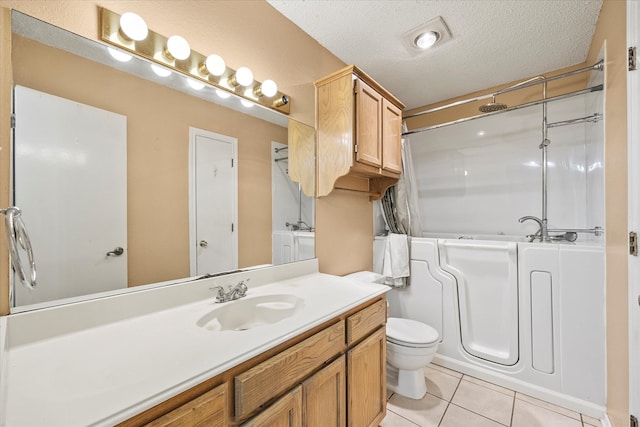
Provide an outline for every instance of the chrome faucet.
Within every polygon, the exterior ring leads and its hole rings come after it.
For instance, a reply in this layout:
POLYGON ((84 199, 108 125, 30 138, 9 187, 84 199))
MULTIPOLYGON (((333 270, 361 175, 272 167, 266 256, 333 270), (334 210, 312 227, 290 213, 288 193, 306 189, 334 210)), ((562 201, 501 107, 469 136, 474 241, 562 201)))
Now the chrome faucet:
POLYGON ((248 289, 245 283, 251 279, 245 279, 233 286, 229 286, 229 289, 226 293, 222 286, 215 286, 209 289, 213 290, 217 290, 217 295, 215 301, 217 303, 222 303, 227 302, 241 298, 246 296, 248 289))
POLYGON ((550 240, 548 232, 547 221, 546 219, 540 219, 534 216, 524 216, 518 219, 519 223, 524 223, 524 221, 529 220, 535 221, 539 226, 538 231, 532 235, 528 235, 529 241, 531 242, 538 238, 542 241, 548 242, 550 240))

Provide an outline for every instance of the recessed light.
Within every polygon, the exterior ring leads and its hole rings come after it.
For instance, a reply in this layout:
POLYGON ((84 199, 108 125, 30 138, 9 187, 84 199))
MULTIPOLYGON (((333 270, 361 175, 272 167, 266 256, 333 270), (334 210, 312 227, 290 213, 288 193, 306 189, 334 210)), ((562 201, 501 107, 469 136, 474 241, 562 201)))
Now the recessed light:
POLYGON ((431 47, 439 40, 440 36, 438 32, 434 31, 429 31, 422 33, 417 36, 414 41, 415 46, 421 49, 427 49, 431 47))

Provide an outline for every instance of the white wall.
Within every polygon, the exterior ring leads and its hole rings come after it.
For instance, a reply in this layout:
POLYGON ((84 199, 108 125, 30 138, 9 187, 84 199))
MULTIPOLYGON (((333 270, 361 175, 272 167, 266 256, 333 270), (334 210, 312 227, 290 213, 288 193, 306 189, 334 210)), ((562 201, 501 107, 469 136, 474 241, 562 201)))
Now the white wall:
MULTIPOLYGON (((423 230, 430 232, 524 235, 537 231, 537 226, 530 222, 521 225, 517 219, 526 215, 542 216, 542 204, 541 151, 538 147, 542 140, 542 106, 533 106, 416 134, 410 136, 412 153, 419 196, 423 230)), ((548 134, 551 144, 548 149, 548 218, 550 228, 590 228, 604 225, 603 188, 603 120, 595 124, 577 124, 549 129, 548 134)), ((602 92, 597 92, 548 104, 548 123, 588 116, 602 111, 602 92)))

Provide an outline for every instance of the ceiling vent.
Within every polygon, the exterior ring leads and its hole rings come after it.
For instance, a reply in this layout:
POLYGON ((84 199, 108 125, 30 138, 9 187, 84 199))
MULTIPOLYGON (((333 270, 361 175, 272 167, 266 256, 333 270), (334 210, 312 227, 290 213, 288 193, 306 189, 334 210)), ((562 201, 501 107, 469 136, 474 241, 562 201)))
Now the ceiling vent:
POLYGON ((425 52, 432 48, 441 44, 451 39, 451 34, 443 18, 439 16, 410 30, 402 35, 402 39, 405 46, 411 55, 415 56, 425 52))

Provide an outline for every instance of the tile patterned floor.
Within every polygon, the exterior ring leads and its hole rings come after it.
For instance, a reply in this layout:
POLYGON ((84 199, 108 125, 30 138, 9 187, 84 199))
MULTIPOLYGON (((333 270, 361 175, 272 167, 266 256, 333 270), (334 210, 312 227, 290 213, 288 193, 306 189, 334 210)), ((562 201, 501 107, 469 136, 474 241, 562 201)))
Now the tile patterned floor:
POLYGON ((428 391, 426 396, 420 400, 408 399, 393 393, 388 393, 387 415, 379 427, 537 427, 600 427, 599 420, 478 379, 431 363, 425 370, 428 391))

